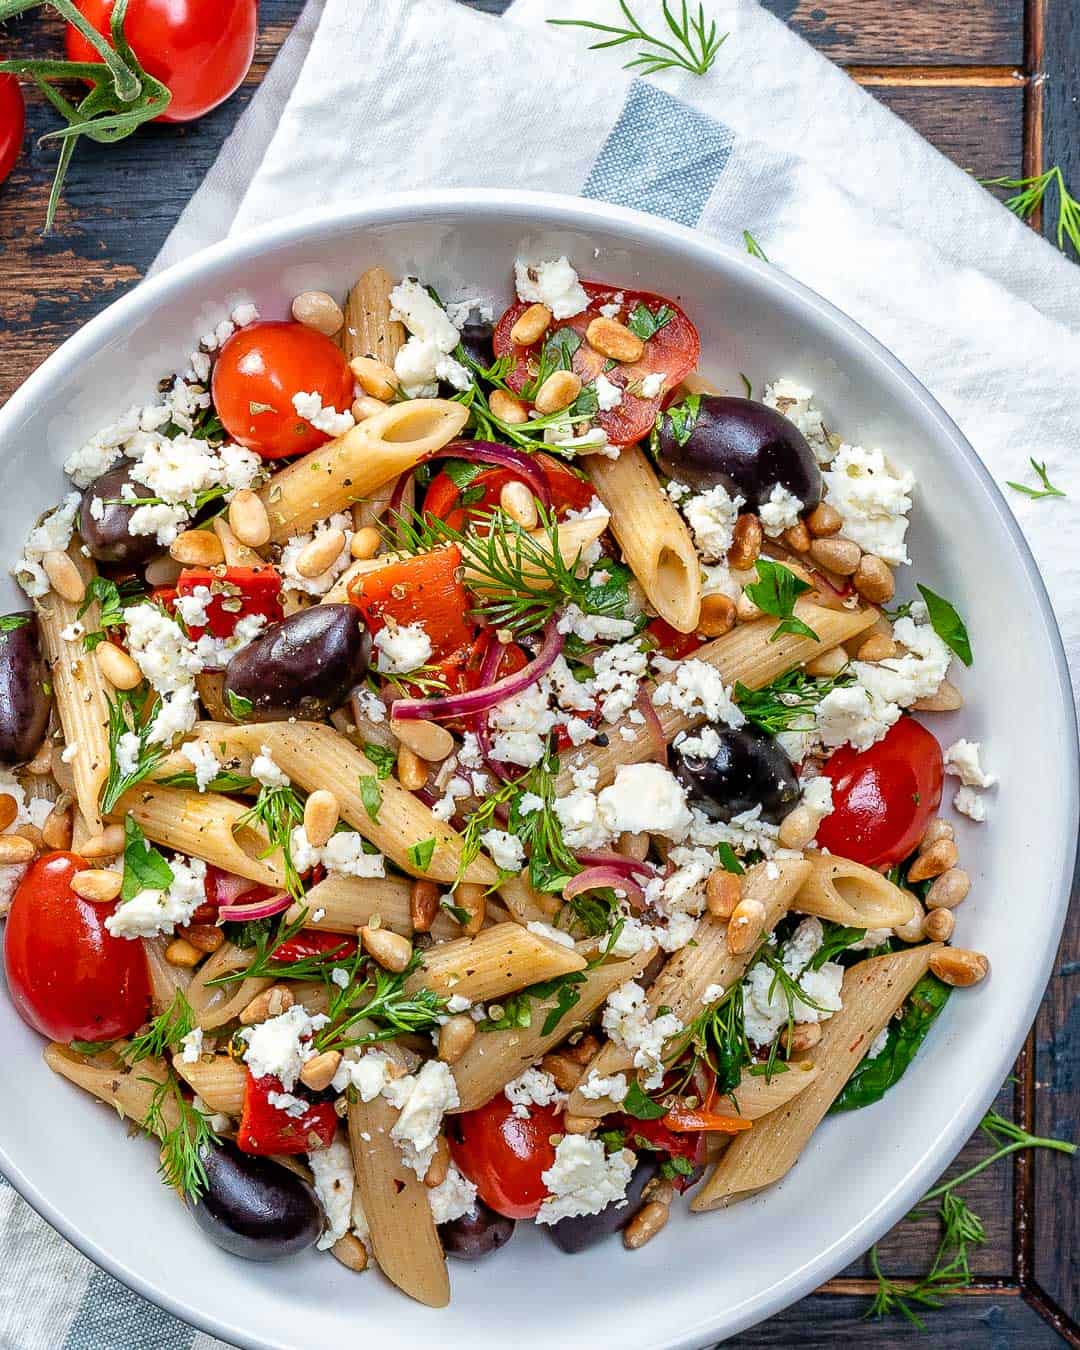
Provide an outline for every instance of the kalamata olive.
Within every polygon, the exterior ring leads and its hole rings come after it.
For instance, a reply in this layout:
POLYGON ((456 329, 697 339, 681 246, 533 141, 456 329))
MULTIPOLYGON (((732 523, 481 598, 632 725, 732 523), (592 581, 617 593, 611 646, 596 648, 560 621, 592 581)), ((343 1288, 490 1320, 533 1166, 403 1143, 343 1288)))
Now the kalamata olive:
POLYGON ((367 670, 371 639, 356 607, 348 604, 322 604, 296 612, 268 626, 256 639, 233 658, 227 668, 224 687, 227 707, 231 694, 251 702, 253 719, 264 720, 291 715, 317 719, 340 705, 367 670))
POLYGON ((508 1242, 513 1235, 516 1222, 497 1213, 477 1198, 473 1209, 469 1214, 439 1225, 438 1230, 446 1255, 466 1260, 477 1260, 493 1253, 508 1242))
POLYGON ((693 802, 710 817, 725 821, 760 804, 762 820, 777 824, 799 799, 799 787, 790 759, 777 741, 767 733, 748 724, 738 729, 722 728, 717 731, 718 748, 710 758, 700 758, 682 754, 676 745, 673 750, 673 772, 686 788, 693 802))
POLYGON ((47 666, 41 653, 37 617, 30 612, 20 612, 0 618, 0 764, 13 765, 30 759, 41 745, 46 733, 52 702, 47 666))
POLYGON ((465 351, 476 363, 485 368, 490 367, 494 361, 493 340, 494 325, 489 322, 474 320, 470 317, 461 330, 461 342, 465 351))
POLYGON ((562 1219, 545 1229, 555 1244, 566 1253, 577 1254, 623 1228, 640 1208, 644 1188, 659 1172, 659 1162, 655 1154, 642 1154, 639 1159, 627 1189, 627 1204, 620 1207, 612 1203, 597 1214, 562 1219))
POLYGON ((731 494, 743 497, 749 509, 754 510, 768 500, 774 486, 779 484, 809 509, 820 501, 823 481, 812 451, 798 428, 779 411, 747 398, 707 395, 701 397, 697 417, 687 435, 668 415, 661 419, 659 442, 659 463, 664 472, 676 480, 701 491, 721 483, 731 494))
POLYGON ((228 1140, 210 1146, 202 1156, 208 1179, 207 1191, 190 1210, 198 1226, 219 1246, 237 1256, 264 1262, 289 1256, 314 1244, 323 1228, 322 1212, 313 1188, 297 1174, 265 1158, 243 1153, 228 1140))
POLYGON ((121 502, 122 488, 130 483, 140 497, 150 497, 150 489, 130 479, 130 463, 123 463, 95 479, 83 492, 79 517, 79 532, 92 557, 99 561, 115 563, 140 563, 148 560, 161 550, 154 533, 134 536, 128 533, 129 522, 136 507, 121 502), (91 508, 95 498, 103 503, 96 518, 91 508))

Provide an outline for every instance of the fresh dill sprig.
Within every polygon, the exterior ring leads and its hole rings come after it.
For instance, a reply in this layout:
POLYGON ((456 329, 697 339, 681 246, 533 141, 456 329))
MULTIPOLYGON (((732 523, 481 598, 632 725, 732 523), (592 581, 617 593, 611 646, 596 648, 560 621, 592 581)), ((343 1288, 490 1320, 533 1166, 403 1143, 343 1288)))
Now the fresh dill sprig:
MULTIPOLYGON (((568 880, 583 869, 565 842, 561 824, 555 810, 556 782, 559 771, 559 758, 553 746, 548 745, 543 756, 516 786, 520 788, 511 801, 508 827, 525 845, 529 853, 529 880, 536 889, 546 892, 560 892, 568 880), (526 795, 539 798, 541 806, 527 812, 522 810, 522 801, 526 795)), ((597 935, 612 927, 606 913, 600 917, 583 903, 575 906, 575 901, 586 901, 584 895, 566 902, 589 933, 597 935)))
POLYGON ((134 1065, 147 1058, 161 1058, 169 1048, 175 1046, 196 1027, 195 1014, 183 991, 178 988, 168 1008, 151 1022, 145 1030, 130 1040, 118 1053, 129 1065, 134 1065))
POLYGON ((164 746, 151 744, 150 738, 155 718, 146 716, 155 693, 146 686, 141 686, 141 691, 117 691, 115 699, 107 699, 109 707, 108 741, 110 758, 109 769, 102 791, 101 808, 103 814, 110 814, 125 792, 149 776, 164 757, 164 746), (118 745, 121 737, 132 731, 138 739, 134 770, 122 774, 118 761, 118 745))
POLYGON ((507 806, 522 790, 526 775, 504 784, 494 792, 485 797, 467 819, 462 835, 461 853, 455 885, 459 884, 482 850, 481 836, 497 823, 499 808, 507 806))
POLYGON ((254 805, 237 819, 236 826, 258 825, 263 828, 269 841, 269 846, 259 857, 263 859, 280 849, 286 889, 297 901, 304 899, 303 884, 294 864, 291 849, 291 831, 303 822, 304 808, 295 790, 290 786, 269 787, 262 785, 254 805))
POLYGON ((765 262, 770 261, 752 233, 749 230, 743 229, 743 239, 745 248, 748 254, 765 262))
POLYGON ((482 367, 459 345, 453 356, 474 376, 470 388, 454 395, 452 399, 469 409, 472 428, 478 439, 496 442, 503 441, 522 449, 533 450, 541 448, 559 453, 558 443, 546 443, 544 433, 551 428, 569 428, 591 421, 597 409, 594 389, 586 387, 569 409, 541 416, 531 417, 525 423, 508 423, 494 413, 480 381, 484 381, 517 397, 518 393, 507 383, 507 375, 515 369, 516 359, 510 354, 500 358, 490 367, 482 367))
POLYGON ((255 953, 250 963, 244 968, 228 972, 209 981, 208 985, 218 985, 251 978, 283 978, 301 980, 326 979, 333 967, 350 959, 350 939, 342 934, 340 946, 289 962, 275 960, 275 953, 287 942, 298 935, 306 925, 308 910, 305 906, 294 920, 280 923, 276 933, 272 935, 270 929, 252 926, 255 953))
POLYGON ((424 664, 406 674, 386 671, 370 671, 369 683, 374 692, 379 693, 380 682, 390 685, 400 697, 415 697, 418 691, 424 697, 447 692, 449 688, 444 671, 437 665, 424 664))
POLYGON ((219 1141, 210 1123, 210 1118, 185 1099, 176 1076, 170 1073, 162 1083, 154 1079, 143 1080, 156 1085, 141 1128, 157 1137, 161 1145, 160 1173, 167 1184, 192 1201, 197 1201, 208 1189, 208 1180, 202 1154, 207 1147, 219 1141), (174 1102, 178 1117, 177 1124, 170 1126, 166 1114, 166 1102, 174 1102))
POLYGON ((811 677, 796 668, 779 677, 770 684, 759 689, 750 689, 737 680, 732 696, 749 722, 772 735, 787 731, 810 730, 813 725, 813 713, 817 706, 833 689, 855 683, 854 673, 842 671, 835 677, 811 677))
POLYGON ((344 965, 349 977, 348 982, 339 988, 335 985, 328 1008, 330 1024, 316 1036, 315 1046, 318 1051, 346 1048, 391 1039, 401 1034, 424 1032, 438 1025, 439 1017, 446 1013, 447 999, 425 987, 411 992, 406 986, 408 978, 422 966, 422 955, 417 951, 403 971, 395 973, 379 967, 358 948, 349 965, 344 965), (376 1030, 350 1037, 349 1031, 364 1020, 376 1022, 376 1030))
POLYGON ((717 1092, 722 1095, 733 1093, 738 1085, 743 1067, 751 1063, 752 1058, 745 1030, 743 990, 741 982, 736 981, 719 999, 709 1004, 679 1033, 665 1059, 671 1065, 679 1064, 689 1052, 689 1057, 680 1085, 689 1081, 698 1065, 704 1063, 715 1076, 717 1092))
POLYGON ((1042 204, 1052 183, 1057 189, 1057 219, 1056 240, 1058 248, 1064 252, 1066 237, 1080 255, 1080 202, 1069 193, 1060 167, 1055 165, 1038 175, 1026 178, 1000 178, 980 180, 983 186, 998 186, 1018 190, 1003 204, 1021 219, 1029 219, 1042 204))
POLYGON ((1049 480, 1046 462, 1040 462, 1031 457, 1029 461, 1032 468, 1042 483, 1042 487, 1038 488, 1008 480, 1006 485, 1014 490, 1034 500, 1040 500, 1048 498, 1063 498, 1067 496, 1066 492, 1053 485, 1049 480))
POLYGON ((649 34, 632 13, 626 0, 619 0, 619 6, 627 22, 626 27, 578 19, 550 19, 546 22, 556 26, 578 27, 608 36, 590 45, 589 50, 605 49, 631 43, 641 44, 642 51, 624 64, 624 69, 635 69, 646 75, 670 69, 682 69, 694 75, 704 75, 711 69, 720 47, 729 34, 718 34, 717 22, 706 18, 703 5, 699 3, 696 16, 684 0, 676 14, 666 0, 662 4, 662 14, 674 42, 649 34))

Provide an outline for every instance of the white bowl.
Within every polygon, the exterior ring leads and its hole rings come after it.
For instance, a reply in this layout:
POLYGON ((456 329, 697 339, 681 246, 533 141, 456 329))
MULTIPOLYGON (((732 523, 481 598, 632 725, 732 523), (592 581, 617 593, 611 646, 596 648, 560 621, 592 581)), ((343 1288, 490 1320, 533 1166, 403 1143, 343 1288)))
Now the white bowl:
POLYGON ((520 192, 462 191, 412 194, 301 217, 203 252, 113 304, 54 354, 0 412, 0 498, 10 503, 0 522, 1 556, 13 562, 32 518, 62 495, 64 456, 185 361, 193 345, 239 299, 254 299, 265 316, 284 316, 295 293, 313 287, 341 294, 362 269, 376 263, 427 279, 448 299, 477 294, 505 302, 517 253, 568 254, 585 276, 680 298, 701 331, 704 371, 735 391, 787 375, 813 388, 830 426, 852 441, 882 447, 916 472, 918 487, 910 543, 916 577, 955 602, 970 628, 977 663, 956 677, 969 700, 961 712, 932 720, 944 744, 963 734, 981 740, 1002 786, 991 793, 989 824, 958 823, 963 862, 974 878, 973 894, 958 913, 957 941, 989 954, 993 975, 977 989, 957 992, 913 1066, 882 1103, 826 1122, 791 1175, 772 1191, 724 1212, 690 1217, 680 1205, 663 1236, 633 1255, 615 1241, 570 1258, 524 1224, 511 1245, 477 1268, 452 1261, 453 1303, 437 1313, 407 1300, 376 1274, 359 1279, 322 1255, 261 1266, 233 1258, 209 1243, 156 1178, 152 1145, 127 1139, 113 1114, 43 1067, 40 1039, 11 1012, 3 1014, 8 1107, 0 1114, 0 1167, 24 1197, 83 1252, 138 1292, 209 1332, 242 1346, 316 1349, 350 1343, 360 1326, 370 1342, 405 1347, 430 1342, 479 1350, 563 1346, 693 1346, 729 1335, 778 1311, 835 1274, 899 1219, 961 1147, 1005 1077, 1039 1006, 1064 920, 1077 838, 1076 728, 1063 650, 1036 566, 994 482, 952 422, 908 372, 859 327, 779 270, 660 219, 595 202, 520 192))

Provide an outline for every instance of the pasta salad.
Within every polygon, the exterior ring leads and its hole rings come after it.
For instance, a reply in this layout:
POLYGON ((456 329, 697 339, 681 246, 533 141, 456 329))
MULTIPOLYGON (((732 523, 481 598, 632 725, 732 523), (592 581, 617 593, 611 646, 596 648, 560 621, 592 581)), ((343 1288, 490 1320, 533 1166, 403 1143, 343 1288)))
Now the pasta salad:
POLYGON ((505 1245, 518 1221, 534 1221, 568 1254, 620 1233, 631 1251, 658 1234, 681 1192, 695 1212, 730 1204, 782 1179, 826 1115, 877 1102, 901 1077, 953 989, 982 981, 988 960, 949 941, 970 883, 941 800, 951 774, 954 808, 981 821, 993 782, 973 741, 942 747, 920 718, 960 707, 952 665, 972 663, 969 637, 954 607, 924 584, 899 603, 915 477, 885 452, 843 440, 804 387, 774 371, 761 389, 722 390, 701 376, 699 332, 678 299, 582 279, 566 257, 515 261, 515 300, 501 316, 475 295, 446 304, 426 280, 366 270, 341 306, 324 291, 300 294, 283 320, 241 303, 198 343, 187 368, 67 456, 72 491, 32 529, 14 573, 32 605, 0 620, 0 874, 9 993, 20 1016, 46 1038, 48 1067, 110 1105, 158 1144, 162 1175, 212 1242, 259 1261, 318 1247, 357 1272, 373 1264, 410 1297, 436 1307, 449 1301, 446 1255, 476 1260, 505 1245))

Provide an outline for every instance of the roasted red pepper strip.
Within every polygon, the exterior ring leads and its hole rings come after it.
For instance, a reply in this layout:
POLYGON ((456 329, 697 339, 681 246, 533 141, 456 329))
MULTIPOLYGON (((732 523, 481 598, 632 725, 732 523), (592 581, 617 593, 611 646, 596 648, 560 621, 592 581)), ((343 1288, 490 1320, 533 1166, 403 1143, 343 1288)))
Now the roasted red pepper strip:
POLYGON ((448 659, 468 648, 473 640, 476 628, 468 613, 473 604, 460 578, 461 554, 456 544, 385 566, 356 578, 349 586, 350 597, 360 610, 371 633, 376 634, 391 620, 402 626, 420 623, 432 644, 432 662, 448 659))
POLYGON ((662 1124, 675 1133, 689 1133, 710 1132, 734 1134, 750 1129, 753 1124, 750 1120, 703 1110, 693 1110, 679 1107, 671 1110, 662 1118, 662 1124))
POLYGON ((312 1103, 302 1116, 294 1116, 270 1103, 269 1094, 284 1092, 281 1082, 272 1076, 254 1077, 249 1070, 245 1087, 242 1111, 236 1142, 241 1151, 262 1155, 282 1155, 306 1153, 315 1148, 326 1147, 332 1142, 337 1126, 337 1116, 332 1102, 312 1103))
POLYGON ((279 620, 284 616, 280 599, 281 579, 274 567, 268 566, 212 568, 187 568, 182 571, 177 583, 178 595, 188 596, 201 586, 212 591, 206 608, 208 622, 205 626, 189 625, 189 635, 196 640, 207 633, 217 638, 226 638, 232 635, 240 618, 253 615, 263 615, 269 624, 279 620))
POLYGON ((312 957, 332 954, 343 963, 349 961, 356 952, 358 943, 356 938, 346 934, 304 930, 274 949, 272 959, 277 962, 292 963, 312 957))

